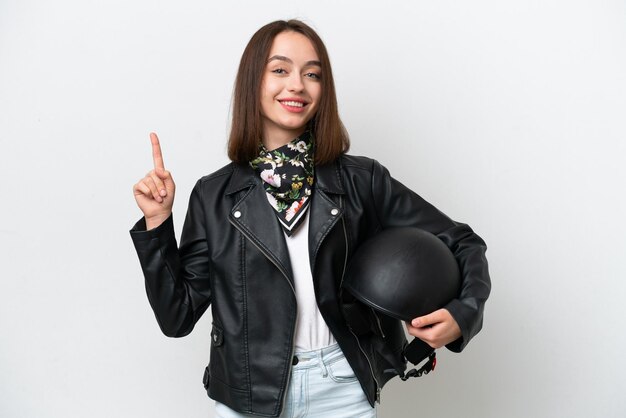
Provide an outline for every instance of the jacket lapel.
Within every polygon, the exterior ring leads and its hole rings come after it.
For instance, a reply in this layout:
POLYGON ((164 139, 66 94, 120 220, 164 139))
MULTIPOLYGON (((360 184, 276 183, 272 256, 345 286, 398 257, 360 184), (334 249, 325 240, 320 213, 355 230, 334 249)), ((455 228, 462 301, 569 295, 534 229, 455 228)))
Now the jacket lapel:
POLYGON ((342 186, 338 163, 334 162, 329 164, 316 167, 315 176, 315 189, 313 193, 310 210, 309 229, 309 257, 312 271, 314 271, 315 263, 319 250, 324 239, 341 218, 344 210, 342 202, 344 191, 342 186))
POLYGON ((226 194, 230 194, 241 191, 244 196, 235 203, 229 215, 229 221, 251 241, 278 268, 293 285, 293 275, 288 251, 285 240, 284 234, 275 213, 267 200, 266 193, 261 184, 261 180, 255 176, 252 167, 234 165, 234 171, 227 189, 226 194))
MULTIPOLYGON (((293 285, 293 275, 288 251, 282 228, 272 208, 267 201, 266 193, 262 186, 261 181, 255 174, 251 167, 233 164, 234 169, 226 194, 243 193, 243 197, 235 203, 229 215, 229 221, 239 230, 277 266, 293 285)), ((342 217, 344 211, 342 201, 344 192, 341 181, 339 163, 337 162, 315 167, 315 186, 311 202, 309 218, 309 255, 312 271, 314 271, 315 261, 324 239, 342 217)))

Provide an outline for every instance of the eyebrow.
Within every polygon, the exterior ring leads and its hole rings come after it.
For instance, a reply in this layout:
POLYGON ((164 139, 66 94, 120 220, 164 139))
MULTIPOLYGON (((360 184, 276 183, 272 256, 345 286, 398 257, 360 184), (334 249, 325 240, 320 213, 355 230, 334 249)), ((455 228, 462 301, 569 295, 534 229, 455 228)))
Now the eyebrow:
MULTIPOLYGON (((293 64, 293 60, 287 57, 279 55, 274 55, 267 60, 267 64, 268 63, 275 60, 283 61, 288 63, 293 64)), ((312 66, 316 66, 321 67, 321 62, 317 60, 310 60, 305 63, 304 67, 312 66)))

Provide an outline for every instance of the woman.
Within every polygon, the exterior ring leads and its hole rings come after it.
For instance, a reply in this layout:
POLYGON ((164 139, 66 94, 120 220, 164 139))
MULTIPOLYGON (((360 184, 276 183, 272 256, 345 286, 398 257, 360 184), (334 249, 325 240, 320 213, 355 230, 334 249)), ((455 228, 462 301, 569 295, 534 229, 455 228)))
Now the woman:
MULTIPOLYGON (((274 21, 255 33, 243 53, 235 85, 232 124, 228 152, 232 163, 198 181, 192 192, 179 248, 175 240, 171 211, 175 189, 171 174, 165 170, 157 136, 151 133, 154 169, 134 186, 135 198, 145 217, 130 231, 146 278, 147 295, 164 334, 179 337, 188 334, 210 304, 213 321, 211 354, 204 380, 209 396, 216 400, 217 416, 238 417, 251 415, 290 416, 308 411, 309 416, 375 416, 381 387, 390 379, 389 365, 375 350, 372 336, 356 336, 346 324, 340 308, 339 287, 347 263, 359 244, 386 227, 415 226, 435 234, 449 246, 462 268, 463 284, 461 294, 444 308, 406 324, 409 333, 434 346, 460 351, 481 328, 483 307, 490 290, 484 243, 467 225, 454 222, 390 176, 387 170, 374 160, 345 155, 350 142, 339 118, 332 73, 326 48, 316 33, 301 21, 274 21)), ((382 331, 397 335, 397 322, 393 321, 382 331)))

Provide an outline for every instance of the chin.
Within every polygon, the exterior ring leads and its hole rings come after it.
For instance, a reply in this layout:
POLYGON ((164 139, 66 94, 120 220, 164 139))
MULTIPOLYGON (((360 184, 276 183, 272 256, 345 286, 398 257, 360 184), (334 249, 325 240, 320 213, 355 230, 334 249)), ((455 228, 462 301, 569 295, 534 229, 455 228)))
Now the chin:
POLYGON ((286 123, 282 125, 283 129, 292 131, 296 131, 305 129, 306 125, 307 125, 308 121, 307 122, 291 123, 286 123))

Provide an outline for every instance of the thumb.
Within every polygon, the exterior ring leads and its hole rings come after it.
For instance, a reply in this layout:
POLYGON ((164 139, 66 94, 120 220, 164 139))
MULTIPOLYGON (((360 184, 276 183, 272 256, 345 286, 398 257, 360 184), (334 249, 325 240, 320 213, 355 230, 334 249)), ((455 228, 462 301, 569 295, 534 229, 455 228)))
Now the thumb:
POLYGON ((160 179, 164 181, 164 183, 169 184, 173 183, 173 179, 170 171, 166 170, 162 168, 157 168, 156 170, 155 168, 155 173, 160 179))
POLYGON ((441 319, 438 310, 429 314, 416 318, 411 321, 411 326, 418 328, 427 326, 435 324, 441 321, 441 319))
POLYGON ((157 176, 158 177, 162 180, 168 192, 170 192, 174 190, 175 186, 171 173, 169 171, 162 168, 156 168, 154 171, 157 176))

